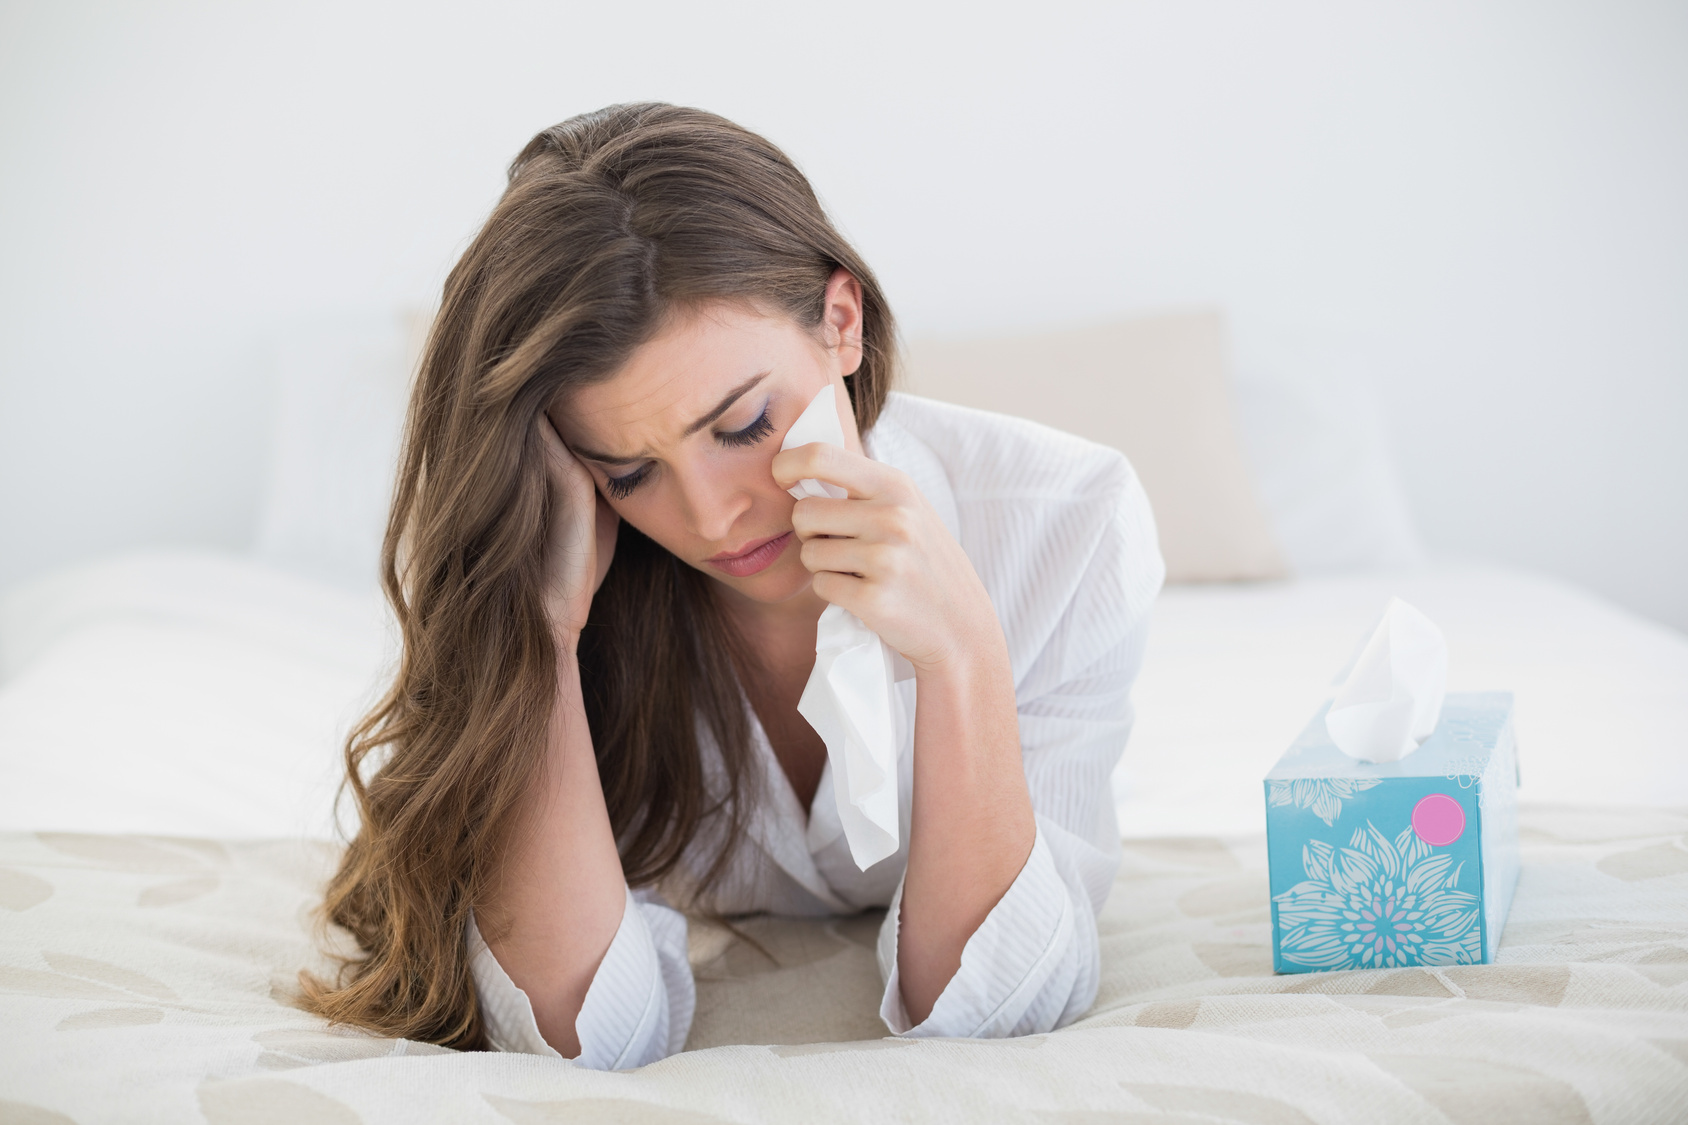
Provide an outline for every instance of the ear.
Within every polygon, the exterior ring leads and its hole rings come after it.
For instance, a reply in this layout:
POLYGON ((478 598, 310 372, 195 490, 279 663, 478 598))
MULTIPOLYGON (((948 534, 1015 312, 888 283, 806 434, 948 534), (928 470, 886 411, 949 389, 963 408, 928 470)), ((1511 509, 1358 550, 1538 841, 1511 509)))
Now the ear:
POLYGON ((860 367, 863 356, 862 338, 864 318, 862 289, 858 280, 846 269, 839 267, 832 273, 826 288, 822 327, 827 348, 834 354, 839 365, 837 373, 840 377, 851 375, 860 367))

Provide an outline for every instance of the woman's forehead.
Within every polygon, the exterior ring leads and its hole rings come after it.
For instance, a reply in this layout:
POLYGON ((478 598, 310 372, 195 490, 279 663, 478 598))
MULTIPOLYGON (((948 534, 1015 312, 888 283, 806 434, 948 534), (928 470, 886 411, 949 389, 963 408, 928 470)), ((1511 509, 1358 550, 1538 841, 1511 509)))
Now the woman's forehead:
POLYGON ((635 352, 611 378, 571 391, 551 412, 569 444, 618 455, 633 455, 686 437, 734 391, 750 392, 755 384, 776 378, 810 357, 805 354, 816 345, 791 319, 740 306, 714 305, 677 317, 635 352))

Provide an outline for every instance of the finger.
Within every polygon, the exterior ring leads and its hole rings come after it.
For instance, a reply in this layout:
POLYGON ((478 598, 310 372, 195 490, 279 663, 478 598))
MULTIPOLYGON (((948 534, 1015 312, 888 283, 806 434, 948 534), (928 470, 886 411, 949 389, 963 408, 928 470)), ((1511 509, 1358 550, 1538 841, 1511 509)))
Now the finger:
POLYGON ((871 498, 882 495, 897 487, 904 476, 893 468, 837 446, 817 442, 782 451, 772 461, 772 471, 777 483, 788 489, 803 479, 818 479, 845 489, 851 498, 871 498))
POLYGON ((567 447, 548 414, 542 411, 535 423, 544 449, 547 474, 551 484, 574 502, 584 504, 588 495, 596 493, 591 472, 567 447))
POLYGON ((539 434, 544 452, 547 472, 554 480, 560 482, 567 478, 569 470, 576 460, 568 449, 546 413, 541 412, 535 422, 535 427, 539 434))
POLYGON ((864 579, 854 575, 830 571, 814 573, 810 588, 827 603, 838 606, 864 619, 867 614, 869 585, 864 579))
POLYGON ((897 571, 897 549, 884 544, 846 538, 816 538, 804 542, 800 549, 800 558, 805 568, 814 573, 827 571, 858 576, 866 580, 882 582, 894 579, 897 571))
POLYGON ((809 497, 795 502, 791 518, 794 531, 803 541, 818 536, 845 537, 880 542, 912 542, 914 535, 915 512, 906 505, 886 500, 809 497))
POLYGON ((811 589, 828 604, 835 605, 849 612, 867 624, 880 620, 887 611, 891 599, 885 584, 870 581, 854 575, 830 571, 814 573, 811 582, 811 589))
POLYGON ((534 425, 540 434, 542 443, 548 455, 557 456, 568 452, 567 448, 550 417, 547 412, 541 411, 534 425))
POLYGON ((601 586, 612 561, 618 537, 620 518, 602 495, 594 493, 596 506, 595 529, 596 570, 593 589, 595 593, 601 586))

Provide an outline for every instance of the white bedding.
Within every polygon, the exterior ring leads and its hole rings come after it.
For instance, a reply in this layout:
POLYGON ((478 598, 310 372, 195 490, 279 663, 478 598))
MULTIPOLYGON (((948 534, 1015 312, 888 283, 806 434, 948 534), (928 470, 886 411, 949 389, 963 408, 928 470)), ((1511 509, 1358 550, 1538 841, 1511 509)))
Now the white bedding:
MULTIPOLYGON (((134 555, 65 573, 12 594, 0 613, 0 829, 133 832, 248 838, 331 835, 330 801, 339 777, 339 744, 347 727, 375 696, 393 649, 388 620, 376 594, 358 596, 230 555, 174 552, 134 555)), ((1313 713, 1392 593, 1408 599, 1441 625, 1449 639, 1451 689, 1516 691, 1524 801, 1688 806, 1688 639, 1551 579, 1496 568, 1443 566, 1422 571, 1228 587, 1170 587, 1158 605, 1136 698, 1139 721, 1115 779, 1122 827, 1127 836, 1246 833, 1264 829, 1261 777, 1313 713)))
POLYGON ((1110 1122, 1675 1122, 1688 1117, 1688 641, 1563 585, 1515 572, 1474 567, 1236 588, 1172 588, 1161 599, 1138 692, 1139 722, 1115 780, 1127 839, 1124 864, 1102 918, 1103 984, 1095 1008, 1071 1028, 1018 1041, 917 1041, 881 1038, 871 937, 879 919, 754 919, 744 924, 773 960, 705 921, 694 922, 690 952, 700 1000, 687 1052, 632 1073, 594 1074, 539 1056, 458 1053, 327 1028, 291 1005, 297 969, 317 961, 310 912, 334 855, 329 812, 342 733, 376 692, 393 645, 379 601, 285 575, 236 556, 155 552, 63 574, 0 605, 0 610, 0 1121, 96 1122, 667 1122, 673 1125, 886 1119, 1110 1122), (1259 779, 1314 709, 1391 593, 1418 604, 1448 633, 1452 687, 1515 690, 1524 781, 1522 877, 1496 965, 1273 976, 1259 779))
POLYGON ((1430 1125, 1678 1125, 1688 1112, 1688 814, 1526 807, 1520 820, 1524 872, 1497 965, 1272 975, 1263 840, 1192 836, 1127 841, 1120 874, 1099 923, 1103 973, 1095 1008, 1067 1029, 1009 1040, 885 1039, 872 946, 878 914, 838 919, 754 918, 744 926, 774 960, 713 926, 694 925, 691 955, 700 1001, 686 1051, 633 1072, 593 1072, 537 1055, 470 1053, 334 1030, 288 1004, 298 968, 316 962, 308 914, 334 852, 324 844, 0 832, 0 1121, 45 1125, 206 1121, 213 1125, 406 1125, 430 1121, 500 1125, 703 1125, 902 1121, 1047 1125, 1347 1125, 1363 1121, 1430 1125))
POLYGON ((1448 564, 1402 574, 1320 578, 1256 586, 1168 588, 1157 607, 1144 668, 1135 693, 1140 718, 1115 780, 1126 835, 1265 831, 1261 778, 1316 710, 1381 615, 1388 596, 1398 595, 1419 608, 1442 628, 1450 645, 1449 690, 1508 690, 1516 693, 1522 801, 1628 805, 1688 805, 1688 638, 1559 581, 1516 570, 1448 564))

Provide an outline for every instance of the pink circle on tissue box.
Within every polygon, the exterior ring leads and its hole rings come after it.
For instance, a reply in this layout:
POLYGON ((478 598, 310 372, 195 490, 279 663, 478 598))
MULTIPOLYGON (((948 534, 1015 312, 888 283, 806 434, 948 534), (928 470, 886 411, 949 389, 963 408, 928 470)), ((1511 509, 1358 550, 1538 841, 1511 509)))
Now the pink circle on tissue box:
POLYGON ((1457 841, 1463 833, 1465 825, 1465 814, 1459 802, 1445 794, 1436 793, 1422 798, 1413 809, 1411 820, 1414 831, 1424 842, 1433 846, 1443 846, 1457 841))

